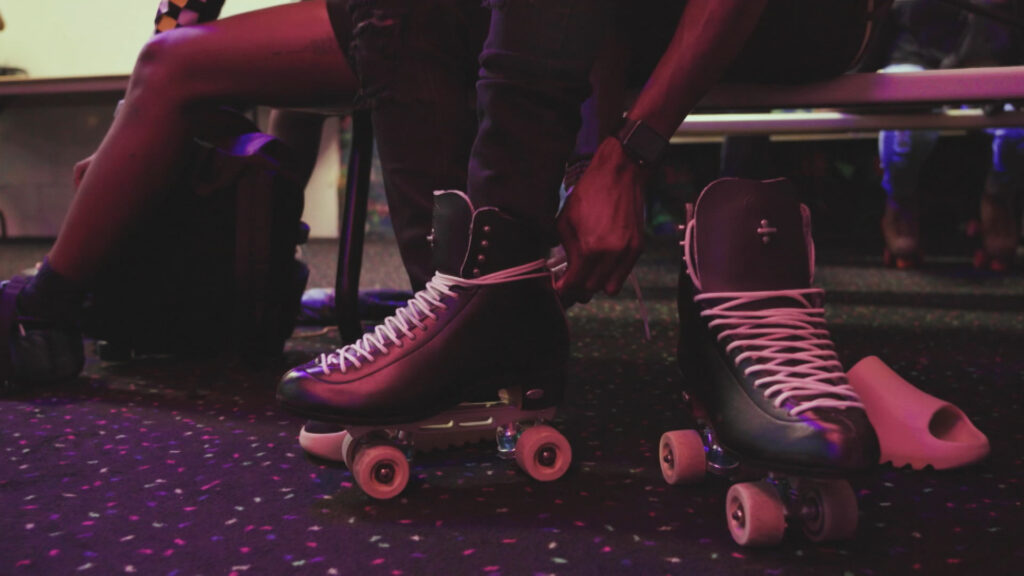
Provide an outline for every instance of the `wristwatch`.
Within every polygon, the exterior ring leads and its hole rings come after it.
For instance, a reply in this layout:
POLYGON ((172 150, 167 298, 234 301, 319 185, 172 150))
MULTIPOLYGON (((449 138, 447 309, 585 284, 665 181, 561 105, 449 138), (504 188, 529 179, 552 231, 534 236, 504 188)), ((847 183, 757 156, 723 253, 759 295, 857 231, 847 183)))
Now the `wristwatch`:
POLYGON ((668 145, 668 140, 644 122, 630 118, 624 113, 623 123, 616 136, 627 155, 641 166, 656 164, 662 157, 668 145))

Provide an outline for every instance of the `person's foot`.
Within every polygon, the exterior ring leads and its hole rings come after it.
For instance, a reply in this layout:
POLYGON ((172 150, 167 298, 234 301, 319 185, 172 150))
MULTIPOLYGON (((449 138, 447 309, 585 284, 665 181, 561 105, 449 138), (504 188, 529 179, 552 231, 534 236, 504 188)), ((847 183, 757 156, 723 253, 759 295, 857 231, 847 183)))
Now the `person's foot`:
POLYGON ((920 243, 920 228, 917 209, 911 202, 901 203, 891 199, 887 201, 881 224, 882 233, 885 244, 883 259, 885 266, 901 269, 907 269, 919 266, 923 259, 920 243))
POLYGON ((61 321, 59 313, 53 312, 62 307, 58 304, 52 307, 32 301, 26 303, 23 295, 32 278, 15 277, 0 284, 0 349, 4 350, 4 356, 0 364, 0 384, 5 392, 16 391, 24 386, 38 384, 49 384, 72 379, 80 374, 84 366, 84 349, 81 331, 74 320, 61 321))
POLYGON ((809 211, 797 201, 792 185, 786 180, 758 181, 724 178, 710 184, 701 195, 684 230, 684 265, 679 294, 680 323, 679 362, 690 397, 703 409, 721 447, 735 458, 776 471, 817 475, 838 475, 864 470, 878 464, 879 444, 861 402, 847 380, 825 325, 822 290, 813 287, 814 255, 809 211))
POLYGON ((513 402, 525 410, 538 410, 561 403, 568 356, 568 327, 544 259, 547 247, 526 225, 494 208, 475 209, 461 191, 436 192, 432 243, 437 274, 406 305, 357 342, 321 356, 286 373, 278 387, 277 398, 284 408, 313 420, 346 424, 379 425, 414 422, 466 401, 475 401, 506 388, 519 390, 513 402))

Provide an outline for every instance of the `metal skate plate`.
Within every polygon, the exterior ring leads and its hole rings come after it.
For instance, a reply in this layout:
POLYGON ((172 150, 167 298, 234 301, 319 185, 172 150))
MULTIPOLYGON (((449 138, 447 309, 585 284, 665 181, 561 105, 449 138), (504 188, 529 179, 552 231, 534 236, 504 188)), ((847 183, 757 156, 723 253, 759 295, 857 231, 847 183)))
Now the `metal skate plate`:
POLYGON ((495 432, 499 427, 520 422, 547 421, 553 419, 556 411, 555 407, 531 411, 525 411, 509 401, 509 395, 503 393, 500 400, 462 403, 437 415, 415 422, 384 427, 366 426, 352 426, 347 429, 354 441, 370 435, 381 435, 404 444, 410 444, 417 451, 436 450, 495 440, 495 432))

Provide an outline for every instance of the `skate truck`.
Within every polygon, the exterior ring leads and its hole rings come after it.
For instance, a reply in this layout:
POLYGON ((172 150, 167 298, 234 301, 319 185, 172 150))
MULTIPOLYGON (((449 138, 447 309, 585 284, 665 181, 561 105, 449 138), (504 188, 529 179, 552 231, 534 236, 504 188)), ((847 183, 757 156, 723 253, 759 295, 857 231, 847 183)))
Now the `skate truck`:
POLYGON ((369 426, 350 426, 341 435, 340 458, 350 470, 357 485, 368 495, 376 499, 390 499, 402 493, 410 478, 410 461, 416 452, 446 449, 487 440, 489 436, 495 440, 498 454, 502 459, 514 459, 518 466, 535 480, 546 482, 559 479, 568 470, 572 456, 570 443, 559 431, 547 423, 554 418, 555 409, 523 410, 511 401, 511 395, 503 389, 494 402, 467 402, 434 416, 417 422, 385 428, 369 426))

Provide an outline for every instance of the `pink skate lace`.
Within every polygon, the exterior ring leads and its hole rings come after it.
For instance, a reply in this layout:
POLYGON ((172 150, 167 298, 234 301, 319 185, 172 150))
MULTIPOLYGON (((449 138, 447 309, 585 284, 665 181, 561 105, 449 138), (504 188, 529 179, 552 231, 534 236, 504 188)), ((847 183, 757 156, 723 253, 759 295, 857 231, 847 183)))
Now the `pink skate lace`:
POLYGON ((355 342, 319 356, 316 362, 327 375, 334 367, 344 373, 351 367, 359 368, 365 363, 373 362, 376 358, 375 354, 385 355, 390 352, 389 346, 400 347, 404 344, 403 339, 411 341, 416 339, 414 328, 426 329, 423 318, 437 319, 434 310, 448 308, 442 299, 446 297, 457 298, 458 294, 453 288, 459 286, 463 287, 491 285, 533 278, 550 276, 550 272, 544 265, 543 259, 473 279, 468 279, 447 275, 439 272, 401 308, 374 329, 355 342))
MULTIPOLYGON (((788 402, 788 412, 795 416, 805 411, 822 408, 865 408, 853 387, 849 384, 825 324, 822 288, 742 292, 700 293, 694 296, 694 302, 705 306, 701 314, 717 332, 717 340, 725 345, 727 353, 740 352, 733 361, 738 365, 749 362, 744 374, 755 379, 753 384, 779 409, 788 402)), ((682 245, 688 274, 699 291, 702 286, 693 267, 689 241, 695 230, 695 220, 691 219, 686 228, 682 245)))

